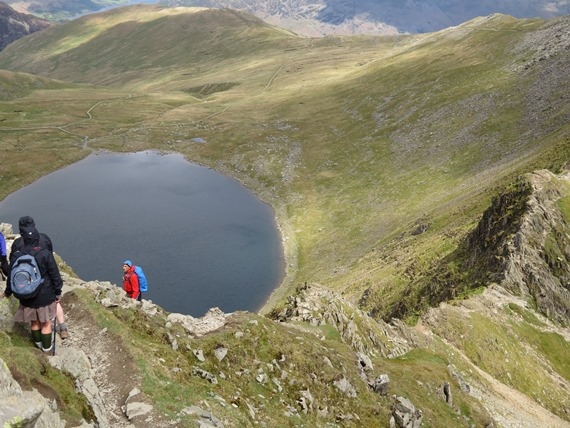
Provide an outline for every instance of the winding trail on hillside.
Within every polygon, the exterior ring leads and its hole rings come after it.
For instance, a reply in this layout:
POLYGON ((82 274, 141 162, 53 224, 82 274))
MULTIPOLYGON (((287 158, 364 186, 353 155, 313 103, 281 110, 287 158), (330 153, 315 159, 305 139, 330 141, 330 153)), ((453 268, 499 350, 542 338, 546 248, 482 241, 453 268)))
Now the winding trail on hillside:
POLYGON ((527 396, 495 379, 490 375, 473 364, 471 367, 487 382, 487 386, 478 391, 481 395, 478 397, 484 404, 487 409, 491 411, 495 420, 505 427, 536 428, 566 428, 570 427, 570 423, 558 417, 541 406, 527 396))
MULTIPOLYGON (((301 54, 282 63, 269 77, 264 87, 256 93, 231 102, 219 110, 204 117, 179 124, 170 125, 167 127, 176 126, 187 126, 208 120, 221 114, 241 103, 246 99, 250 99, 259 95, 269 90, 276 79, 286 66, 298 60, 309 53, 313 48, 313 41, 309 38, 309 45, 305 48, 301 54)), ((90 107, 85 113, 88 118, 62 125, 37 126, 27 127, 0 128, 0 131, 33 131, 50 129, 60 131, 83 139, 83 148, 87 147, 86 139, 91 138, 87 135, 83 135, 72 132, 66 128, 84 123, 93 119, 92 112, 98 107, 108 102, 119 100, 126 100, 132 98, 132 94, 128 94, 126 97, 112 98, 107 100, 99 101, 90 107)), ((160 126, 144 126, 148 129, 153 129, 164 128, 160 126)), ((204 104, 205 100, 199 100, 204 104)))
POLYGON ((92 105, 85 113, 87 118, 83 119, 63 125, 34 126, 28 127, 20 127, 4 128, 0 128, 0 131, 33 131, 50 129, 53 130, 58 130, 65 133, 78 137, 82 138, 84 142, 89 136, 75 133, 67 129, 66 128, 84 123, 93 119, 92 112, 98 107, 106 103, 115 101, 120 100, 126 100, 132 98, 132 94, 128 94, 128 95, 124 97, 112 98, 105 100, 99 101, 92 105))
MULTIPOLYGON (((469 388, 469 394, 481 402, 493 418, 501 427, 516 428, 570 428, 570 422, 556 415, 522 392, 496 379, 489 373, 482 369, 466 355, 464 351, 442 336, 438 335, 448 348, 452 350, 454 355, 460 357, 470 370, 462 370, 462 375, 466 377, 469 388)), ((504 291, 501 287, 494 287, 487 290, 481 295, 470 298, 468 307, 460 303, 453 308, 464 313, 465 318, 469 318, 472 312, 479 313, 489 312, 495 316, 501 312, 501 308, 512 302, 524 308, 525 301, 504 291)), ((436 308, 432 308, 415 327, 418 332, 428 337, 433 334, 432 326, 438 323, 437 319, 446 317, 446 303, 436 308)), ((568 381, 562 378, 555 378, 552 373, 553 381, 563 383, 568 388, 568 381)), ((544 328, 543 331, 551 331, 551 328, 544 328)), ((566 329, 557 329, 558 333, 566 329)))
MULTIPOLYGON (((546 409, 524 394, 497 380, 473 363, 461 350, 442 337, 442 341, 468 364, 471 369, 476 372, 477 376, 471 376, 469 384, 470 389, 469 394, 481 402, 494 419, 501 427, 516 428, 570 428, 570 422, 564 420, 546 409)), ((429 334, 430 329, 420 324, 415 329, 424 334, 429 334)))
POLYGON ((125 404, 130 393, 135 390, 141 390, 142 377, 131 355, 118 338, 107 330, 97 327, 97 323, 88 312, 83 309, 74 293, 68 293, 72 289, 64 284, 64 295, 62 299, 62 304, 71 336, 63 342, 58 338, 58 347, 55 354, 65 353, 67 349, 73 352, 82 351, 87 357, 91 366, 93 379, 98 387, 98 392, 104 407, 102 411, 106 420, 98 421, 100 428, 131 428, 135 426, 139 428, 154 428, 162 426, 176 427, 177 425, 160 414, 152 406, 152 402, 139 392, 135 401, 147 403, 152 409, 129 420, 124 411, 125 404))

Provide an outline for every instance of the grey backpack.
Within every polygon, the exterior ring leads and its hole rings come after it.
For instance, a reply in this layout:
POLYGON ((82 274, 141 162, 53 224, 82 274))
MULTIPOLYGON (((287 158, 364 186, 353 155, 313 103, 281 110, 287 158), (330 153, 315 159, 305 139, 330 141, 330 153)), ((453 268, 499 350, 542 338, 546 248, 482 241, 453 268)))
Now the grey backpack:
POLYGON ((34 255, 41 249, 39 248, 34 248, 33 254, 22 254, 15 260, 11 268, 10 277, 11 288, 14 295, 19 299, 29 299, 34 297, 38 294, 43 282, 38 264, 34 255))

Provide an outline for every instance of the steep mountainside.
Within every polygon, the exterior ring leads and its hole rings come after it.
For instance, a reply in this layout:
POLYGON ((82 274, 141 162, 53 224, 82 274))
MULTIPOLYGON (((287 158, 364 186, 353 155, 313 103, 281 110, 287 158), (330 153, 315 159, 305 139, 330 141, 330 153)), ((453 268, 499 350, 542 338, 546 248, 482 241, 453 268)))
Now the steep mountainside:
POLYGON ((0 2, 0 51, 6 47, 10 43, 24 36, 48 27, 50 23, 43 19, 27 14, 16 12, 13 8, 2 2, 0 2))
MULTIPOLYGON (((2 66, 11 70, 26 71, 67 81, 111 85, 126 82, 142 81, 147 85, 157 78, 164 86, 170 69, 176 73, 185 68, 195 74, 198 68, 214 71, 215 66, 222 72, 230 68, 237 58, 242 62, 263 54, 265 49, 274 49, 274 44, 281 39, 299 39, 286 31, 271 27, 259 19, 245 13, 201 8, 167 8, 143 5, 116 9, 96 15, 87 15, 71 22, 53 27, 39 36, 22 40, 24 50, 16 47, 6 53, 2 66), (61 44, 61 38, 70 37, 70 44, 61 44)), ((176 76, 187 82, 189 73, 176 76)))
POLYGON ((33 417, 68 420, 67 426, 119 426, 194 426, 200 422, 218 427, 271 426, 406 426, 405 421, 428 426, 567 427, 570 423, 569 319, 570 127, 570 17, 542 20, 493 15, 433 33, 414 35, 307 38, 269 24, 245 12, 224 9, 178 8, 139 5, 88 15, 21 38, 0 51, 0 135, 2 139, 0 197, 98 150, 132 152, 144 150, 173 151, 239 180, 273 207, 283 239, 288 275, 258 314, 211 312, 203 319, 167 313, 149 301, 140 305, 125 298, 117 286, 75 279, 67 266, 65 303, 73 338, 57 347, 61 353, 49 359, 35 353, 26 328, 10 322, 17 302, 0 300, 0 388, 9 399, 0 403, 0 413, 33 399, 33 417))
MULTIPOLYGON (((558 176, 544 170, 521 178, 515 203, 525 208, 511 211, 513 192, 498 196, 472 233, 468 243, 475 259, 490 248, 489 239, 504 241, 502 283, 486 282, 482 292, 467 299, 452 299, 425 313, 414 328, 394 319, 389 323, 377 321, 335 293, 314 283, 299 287, 282 310, 273 314, 274 321, 248 313, 224 314, 214 308, 202 318, 167 313, 149 301, 137 302, 125 297, 121 289, 107 283, 86 283, 65 273, 64 303, 72 338, 57 343, 56 356, 34 355, 31 345, 26 344, 27 333, 10 321, 15 301, 0 300, 0 358, 8 364, 0 366, 0 388, 5 392, 0 407, 0 421, 11 427, 34 420, 37 426, 61 427, 92 426, 101 427, 210 426, 217 427, 270 426, 378 426, 403 427, 422 426, 560 428, 569 426, 570 374, 566 357, 570 348, 568 324, 570 241, 570 171, 558 176), (20 359, 29 352, 28 359, 41 361, 23 370, 20 359), (497 225, 511 220, 514 226, 505 234, 497 225)), ((11 229, 5 224, 0 226, 11 242, 11 229)))
POLYGON ((570 56, 570 22, 567 17, 549 21, 519 20, 500 15, 470 21, 456 28, 419 36, 325 38, 306 39, 268 25, 249 14, 226 10, 134 6, 86 16, 16 41, 0 53, 0 68, 99 87, 64 92, 44 91, 6 106, 3 114, 4 140, 15 148, 27 144, 30 163, 22 165, 17 149, 3 154, 18 161, 19 170, 5 172, 5 192, 24 176, 22 167, 39 174, 32 155, 50 159, 48 170, 99 148, 118 150, 154 149, 179 151, 190 158, 236 177, 274 207, 282 231, 287 254, 289 287, 296 282, 319 281, 359 299, 365 294, 379 316, 389 316, 404 290, 425 288, 426 270, 451 253, 472 221, 498 189, 533 168, 559 168, 568 157, 570 56), (381 298, 387 285, 395 292, 381 298), (198 136, 208 144, 191 143, 198 136), (44 153, 53 144, 62 149, 44 153))

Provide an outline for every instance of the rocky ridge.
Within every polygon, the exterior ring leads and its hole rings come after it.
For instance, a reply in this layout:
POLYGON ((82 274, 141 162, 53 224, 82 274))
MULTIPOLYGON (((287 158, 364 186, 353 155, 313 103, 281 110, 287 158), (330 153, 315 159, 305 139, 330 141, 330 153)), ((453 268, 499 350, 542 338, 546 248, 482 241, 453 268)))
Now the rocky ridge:
POLYGON ((564 198, 568 191, 568 184, 560 186, 560 182, 570 182, 570 173, 566 173, 560 179, 548 171, 539 171, 531 175, 530 181, 532 190, 527 201, 527 212, 522 221, 518 231, 505 243, 507 252, 506 267, 501 285, 511 292, 535 303, 539 312, 563 326, 568 326, 570 322, 570 248, 568 223, 558 206, 559 201, 564 198))
POLYGON ((5 3, 0 2, 0 51, 4 49, 10 43, 24 36, 46 28, 52 24, 50 22, 35 16, 28 14, 19 13, 5 3))
MULTIPOLYGON (((76 313, 73 289, 90 289, 98 303, 107 308, 118 307, 133 310, 140 310, 150 317, 161 317, 168 328, 176 324, 181 325, 190 337, 200 337, 217 331, 230 322, 233 314, 226 314, 214 307, 201 318, 175 313, 167 314, 158 306, 147 300, 143 300, 142 304, 125 297, 123 291, 111 283, 94 281, 86 282, 62 272, 64 280, 64 305, 68 322, 71 326, 72 336, 64 342, 57 336, 56 355, 47 358, 50 365, 72 376, 75 380, 77 391, 85 396, 93 412, 96 422, 81 421, 80 427, 149 427, 176 425, 176 421, 168 420, 153 408, 153 404, 140 390, 141 379, 128 361, 116 359, 116 355, 122 355, 127 352, 103 329, 94 331, 92 321, 83 319, 82 313, 76 313)), ((306 312, 300 311, 293 321, 302 320, 314 325, 332 322, 343 331, 343 339, 354 348, 363 379, 367 381, 370 388, 385 395, 390 381, 387 376, 370 378, 373 368, 370 356, 378 353, 392 357, 405 353, 410 347, 398 328, 384 324, 380 326, 349 304, 345 309, 346 302, 320 287, 313 287, 308 300, 294 299, 306 310, 320 310, 322 302, 333 303, 335 307, 323 312, 321 319, 308 317, 306 312), (359 316, 358 325, 354 321, 355 316, 359 316), (362 318, 367 318, 361 327, 362 318)), ((20 423, 31 423, 36 427, 54 427, 61 428, 67 425, 58 415, 56 402, 44 397, 37 391, 25 391, 16 383, 5 363, 0 366, 0 388, 8 399, 0 406, 0 421, 13 427, 20 423)), ((394 413, 400 419, 421 421, 421 416, 410 400, 404 397, 398 397, 394 413)), ((200 422, 200 426, 223 427, 223 423, 208 411, 198 407, 189 407, 182 411, 188 414, 196 414, 200 422)), ((344 377, 335 382, 335 387, 350 397, 356 397, 356 388, 344 377)), ((10 315, 4 310, 0 317, 1 329, 9 331, 17 327, 10 319, 10 315)), ((197 368, 195 375, 217 384, 215 375, 197 368)), ((178 349, 176 333, 168 333, 168 339, 174 351, 178 349)), ((193 351, 198 361, 204 361, 204 352, 197 348, 193 351)), ((308 408, 309 404, 304 398, 301 406, 308 408)), ((302 326, 292 324, 293 328, 303 330, 302 326)), ((227 350, 217 358, 224 359, 227 350)), ((407 330, 406 326, 400 325, 403 331, 407 330)))
POLYGON ((412 0, 404 3, 385 1, 366 1, 358 2, 342 0, 290 0, 277 2, 269 1, 235 0, 158 0, 158 4, 170 6, 189 6, 194 7, 231 8, 246 11, 276 26, 289 29, 302 35, 314 37, 333 35, 367 34, 376 35, 392 35, 402 33, 428 33, 455 26, 480 16, 485 16, 495 13, 509 14, 518 18, 532 18, 537 17, 550 18, 570 13, 567 4, 538 1, 519 2, 515 4, 511 2, 476 3, 467 4, 459 1, 420 1, 412 0))

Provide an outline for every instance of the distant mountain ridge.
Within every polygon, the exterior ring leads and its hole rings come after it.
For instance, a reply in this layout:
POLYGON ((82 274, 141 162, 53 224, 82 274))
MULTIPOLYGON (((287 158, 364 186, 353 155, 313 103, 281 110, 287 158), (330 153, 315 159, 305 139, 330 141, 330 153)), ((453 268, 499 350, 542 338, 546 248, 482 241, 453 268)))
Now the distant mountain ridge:
POLYGON ((86 14, 120 6, 142 3, 175 7, 180 6, 236 9, 250 13, 272 24, 295 32, 300 35, 315 37, 330 35, 366 34, 371 35, 390 35, 400 33, 427 33, 458 25, 477 17, 498 13, 510 15, 516 18, 550 18, 570 14, 570 3, 564 0, 526 0, 520 1, 504 0, 477 2, 467 2, 460 0, 411 0, 404 2, 396 2, 385 0, 286 0, 279 1, 267 0, 123 0, 116 1, 104 0, 94 2, 87 0, 52 0, 21 2, 17 0, 4 1, 20 12, 33 14, 51 20, 58 20, 74 18, 86 14))
POLYGON ((52 25, 47 21, 32 15, 20 13, 16 11, 5 3, 0 2, 0 50, 4 49, 8 44, 22 37, 52 25))
POLYGON ((427 33, 458 25, 476 17, 497 13, 511 15, 517 18, 550 18, 570 13, 570 3, 561 0, 555 1, 528 0, 516 2, 507 0, 491 2, 467 2, 459 0, 439 0, 396 2, 385 0, 364 0, 360 1, 348 0, 287 0, 276 2, 269 0, 262 1, 252 0, 159 0, 158 4, 171 6, 222 7, 232 8, 249 12, 272 24, 309 36, 321 36, 333 34, 357 34, 386 35, 398 33, 427 33))

